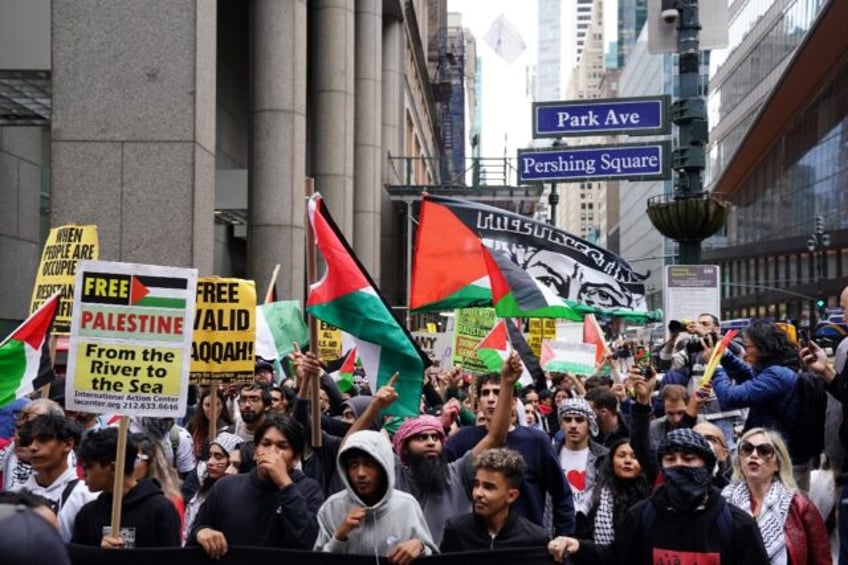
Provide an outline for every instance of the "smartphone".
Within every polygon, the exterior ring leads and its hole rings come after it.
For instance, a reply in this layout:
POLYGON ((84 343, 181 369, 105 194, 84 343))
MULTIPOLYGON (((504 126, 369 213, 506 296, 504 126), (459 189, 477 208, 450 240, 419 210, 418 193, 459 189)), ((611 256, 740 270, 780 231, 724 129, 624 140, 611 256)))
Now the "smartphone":
POLYGON ((809 329, 799 329, 799 344, 801 349, 808 348, 810 340, 809 335, 809 329))

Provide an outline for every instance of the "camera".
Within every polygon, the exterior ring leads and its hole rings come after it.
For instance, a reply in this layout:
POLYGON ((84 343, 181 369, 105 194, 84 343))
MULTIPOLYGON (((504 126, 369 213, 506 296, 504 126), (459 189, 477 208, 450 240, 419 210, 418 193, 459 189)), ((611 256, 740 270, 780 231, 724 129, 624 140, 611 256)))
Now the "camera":
POLYGON ((668 24, 673 24, 679 19, 679 11, 677 8, 677 4, 676 0, 662 0, 661 5, 661 16, 664 22, 668 24))

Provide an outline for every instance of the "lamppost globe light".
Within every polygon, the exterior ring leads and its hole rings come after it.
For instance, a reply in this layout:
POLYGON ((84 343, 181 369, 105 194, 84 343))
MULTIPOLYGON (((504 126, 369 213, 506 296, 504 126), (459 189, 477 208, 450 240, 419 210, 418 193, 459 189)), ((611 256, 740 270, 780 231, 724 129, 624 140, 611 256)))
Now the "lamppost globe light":
POLYGON ((807 240, 806 245, 808 250, 812 253, 816 251, 817 246, 817 242, 815 238, 811 237, 807 240))
POLYGON ((828 247, 830 244, 830 234, 827 233, 823 233, 821 237, 821 243, 823 247, 828 247))

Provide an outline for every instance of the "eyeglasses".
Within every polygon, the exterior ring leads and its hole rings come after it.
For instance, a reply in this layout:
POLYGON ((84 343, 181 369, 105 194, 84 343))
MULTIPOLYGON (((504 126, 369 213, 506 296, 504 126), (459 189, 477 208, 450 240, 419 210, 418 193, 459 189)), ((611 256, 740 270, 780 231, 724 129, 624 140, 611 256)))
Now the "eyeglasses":
POLYGON ((758 455, 764 459, 771 459, 775 454, 775 449, 773 445, 768 443, 763 443, 756 445, 746 441, 740 444, 739 449, 739 454, 744 457, 750 457, 754 451, 757 451, 758 455))

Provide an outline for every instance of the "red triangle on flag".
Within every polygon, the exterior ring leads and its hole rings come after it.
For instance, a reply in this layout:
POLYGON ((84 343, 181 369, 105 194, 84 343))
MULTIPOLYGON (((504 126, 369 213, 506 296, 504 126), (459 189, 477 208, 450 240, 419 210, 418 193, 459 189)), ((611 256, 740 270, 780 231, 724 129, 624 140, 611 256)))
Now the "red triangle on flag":
POLYGON ((588 314, 584 317, 583 326, 583 342, 589 344, 596 344, 595 363, 599 363, 603 360, 607 347, 603 336, 594 314, 588 314))
POLYGON ((9 339, 13 339, 25 342, 34 349, 40 348, 53 322, 57 307, 62 293, 58 292, 45 302, 6 339, 2 343, 6 343, 9 339))
POLYGON ((548 340, 542 340, 541 350, 540 353, 539 364, 542 368, 546 367, 548 363, 552 360, 556 358, 556 354, 554 350, 551 346, 548 340))
POLYGON ((357 354, 356 347, 351 348, 342 365, 339 370, 339 374, 353 374, 355 369, 355 365, 357 354))
POLYGON ((490 349, 500 351, 506 351, 508 348, 508 338, 506 324, 506 320, 500 320, 478 344, 476 349, 490 349))
POLYGON ((322 278, 310 286, 307 301, 307 306, 327 303, 357 291, 373 288, 348 249, 345 242, 341 240, 334 227, 327 221, 325 203, 320 196, 313 197, 314 205, 309 208, 311 223, 316 244, 320 249, 325 261, 326 270, 322 278))
POLYGON ((131 280, 131 286, 130 303, 132 306, 149 294, 149 290, 144 284, 139 281, 137 277, 133 276, 131 280))

